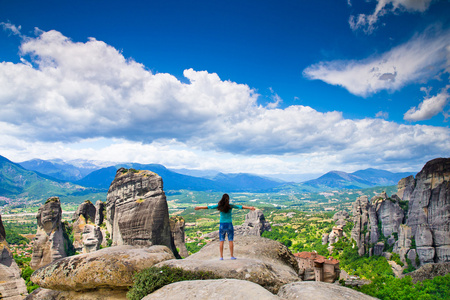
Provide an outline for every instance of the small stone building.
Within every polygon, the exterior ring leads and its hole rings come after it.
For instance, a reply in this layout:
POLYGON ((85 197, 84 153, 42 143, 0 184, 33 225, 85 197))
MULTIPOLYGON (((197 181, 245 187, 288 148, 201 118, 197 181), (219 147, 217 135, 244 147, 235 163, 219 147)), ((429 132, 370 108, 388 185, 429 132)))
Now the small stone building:
POLYGON ((339 261, 333 258, 327 258, 323 256, 319 255, 315 252, 301 252, 294 254, 298 262, 299 268, 303 276, 303 281, 320 281, 325 282, 332 283, 339 278, 340 269, 339 268, 339 261))

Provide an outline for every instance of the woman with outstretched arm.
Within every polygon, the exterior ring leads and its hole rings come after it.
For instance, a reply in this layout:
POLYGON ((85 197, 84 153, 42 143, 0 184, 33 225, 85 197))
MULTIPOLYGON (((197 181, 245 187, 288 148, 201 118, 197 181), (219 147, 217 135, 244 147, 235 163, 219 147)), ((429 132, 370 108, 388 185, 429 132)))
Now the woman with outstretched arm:
POLYGON ((224 194, 220 200, 217 205, 199 206, 195 207, 195 210, 206 209, 218 209, 220 212, 219 239, 220 237, 220 260, 223 260, 223 252, 225 237, 227 234, 229 243, 231 259, 234 260, 236 259, 233 252, 234 250, 234 242, 233 244, 234 236, 234 229, 232 223, 232 208, 241 209, 246 209, 255 210, 255 207, 244 206, 240 205, 230 204, 229 202, 230 198, 228 194, 224 194))

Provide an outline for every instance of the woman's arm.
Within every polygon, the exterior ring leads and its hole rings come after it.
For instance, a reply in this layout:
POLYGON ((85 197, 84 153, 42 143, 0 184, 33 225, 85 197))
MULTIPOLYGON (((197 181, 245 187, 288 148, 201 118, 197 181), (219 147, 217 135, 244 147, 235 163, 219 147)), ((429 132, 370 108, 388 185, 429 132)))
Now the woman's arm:
POLYGON ((207 209, 209 208, 206 206, 198 206, 194 208, 196 209, 194 210, 207 209))
POLYGON ((253 211, 256 209, 255 207, 251 206, 242 206, 243 209, 249 209, 253 211))

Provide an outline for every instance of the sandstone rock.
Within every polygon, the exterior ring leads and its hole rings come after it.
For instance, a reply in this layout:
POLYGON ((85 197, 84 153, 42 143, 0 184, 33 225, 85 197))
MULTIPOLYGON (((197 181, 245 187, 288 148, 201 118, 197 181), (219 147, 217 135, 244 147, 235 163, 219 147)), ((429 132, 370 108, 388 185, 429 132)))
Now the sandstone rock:
POLYGON ((63 227, 61 221, 62 210, 61 209, 59 197, 52 197, 47 200, 45 204, 39 208, 36 218, 38 227, 36 236, 34 241, 32 259, 30 263, 30 267, 35 270, 56 260, 67 256, 65 249, 68 248, 69 241, 63 237, 63 227))
POLYGON ((411 227, 412 235, 416 238, 417 251, 421 264, 436 262, 448 262, 450 258, 450 158, 440 158, 428 161, 421 171, 416 175, 415 182, 415 186, 410 198, 407 225, 411 227))
POLYGON ((117 172, 115 177, 108 191, 106 207, 107 222, 106 222, 109 233, 110 232, 113 245, 132 245, 141 246, 162 245, 166 246, 176 253, 171 234, 170 229, 168 209, 166 198, 163 189, 163 183, 161 177, 150 171, 139 171, 132 169, 128 169, 120 168, 117 172))
MULTIPOLYGON (((405 256, 410 250, 412 243, 412 234, 411 229, 408 225, 403 224, 399 226, 399 230, 398 241, 395 243, 394 247, 393 252, 398 253, 400 257, 403 262, 406 262, 404 258, 405 256)), ((415 256, 414 258, 414 265, 415 263, 415 256)), ((415 251, 414 249, 414 253, 416 253, 415 251)))
POLYGON ((39 288, 35 290, 24 299, 27 300, 59 300, 60 298, 60 291, 58 291, 47 289, 39 288))
POLYGON ((322 236, 322 240, 320 241, 322 241, 322 245, 324 245, 328 244, 329 239, 329 235, 328 233, 324 233, 322 236))
POLYGON ((131 246, 118 246, 102 249, 95 252, 85 254, 81 254, 61 259, 35 271, 30 278, 33 282, 41 287, 53 290, 82 292, 81 291, 93 290, 92 292, 101 289, 125 290, 133 284, 133 275, 137 272, 150 267, 162 261, 174 258, 173 254, 170 249, 164 246, 154 246, 147 248, 138 248, 131 246))
POLYGON ((217 240, 211 242, 205 246, 198 252, 182 260, 172 260, 164 261, 156 266, 167 265, 173 267, 178 267, 188 270, 193 270, 210 271, 223 278, 231 278, 251 281, 260 285, 272 292, 276 292, 284 284, 299 280, 298 273, 298 265, 296 259, 286 246, 276 241, 265 238, 254 236, 237 236, 234 242, 234 253, 238 260, 231 260, 226 256, 229 252, 228 248, 228 243, 225 243, 224 255, 224 261, 219 261, 219 241, 217 240))
POLYGON ((370 204, 367 196, 361 196, 353 203, 352 208, 353 220, 355 224, 351 232, 351 238, 355 240, 358 248, 358 254, 361 256, 365 254, 368 249, 368 244, 366 241, 366 233, 370 232, 369 223, 369 212, 370 204))
POLYGON ((100 227, 93 225, 87 225, 83 228, 82 237, 82 249, 81 253, 88 253, 96 251, 100 249, 100 245, 102 244, 103 240, 103 234, 100 228, 100 227))
POLYGON ((382 256, 383 254, 384 246, 385 246, 383 242, 378 242, 374 247, 373 251, 373 255, 378 256, 382 256))
POLYGON ((450 273, 450 263, 448 262, 446 263, 432 263, 424 265, 418 269, 414 271, 407 274, 407 275, 412 277, 412 282, 417 283, 418 281, 422 281, 426 279, 432 279, 437 276, 443 276, 449 273, 450 273))
POLYGON ((394 233, 399 233, 399 227, 402 223, 404 218, 404 214, 403 210, 398 203, 394 202, 389 199, 385 199, 376 202, 376 211, 378 219, 381 223, 382 227, 381 229, 384 236, 388 238, 394 233))
POLYGON ((96 216, 96 208, 92 203, 91 201, 87 200, 85 200, 77 209, 72 218, 73 223, 77 220, 78 220, 79 216, 83 216, 85 220, 86 223, 90 223, 94 224, 96 216))
POLYGON ((186 257, 189 255, 185 244, 185 223, 184 219, 180 216, 174 216, 169 219, 171 232, 175 247, 177 248, 179 253, 182 257, 186 257))
POLYGON ((277 295, 282 299, 291 300, 324 300, 337 299, 358 300, 362 300, 377 299, 352 289, 338 285, 328 283, 320 282, 308 282, 296 282, 284 285, 280 289, 277 295))
POLYGON ((346 223, 349 218, 350 217, 348 212, 343 210, 339 211, 333 216, 333 219, 336 225, 339 226, 345 226, 346 223))
POLYGON ((6 233, 0 216, 0 299, 9 300, 20 300, 24 298, 24 296, 28 294, 25 282, 21 277, 21 272, 18 266, 14 260, 13 255, 10 251, 7 244, 6 239, 6 233))
POLYGON ((248 281, 233 279, 220 279, 218 280, 206 280, 184 281, 173 283, 162 288, 143 298, 143 300, 162 299, 202 299, 206 300, 213 299, 239 299, 243 300, 254 299, 268 299, 281 299, 259 285, 248 281))
POLYGON ((96 212, 95 217, 95 225, 100 226, 104 221, 104 217, 106 213, 106 204, 100 200, 98 200, 95 205, 96 212))
POLYGON ((59 291, 39 288, 29 295, 25 300, 106 300, 126 300, 126 290, 115 290, 104 288, 96 290, 88 291, 59 291))
POLYGON ((394 273, 395 277, 399 278, 403 277, 403 267, 398 264, 394 261, 388 261, 389 265, 390 265, 392 270, 394 273))
POLYGON ((411 175, 407 177, 402 179, 398 182, 398 189, 397 196, 404 201, 409 201, 414 190, 415 186, 415 181, 414 176, 411 175))

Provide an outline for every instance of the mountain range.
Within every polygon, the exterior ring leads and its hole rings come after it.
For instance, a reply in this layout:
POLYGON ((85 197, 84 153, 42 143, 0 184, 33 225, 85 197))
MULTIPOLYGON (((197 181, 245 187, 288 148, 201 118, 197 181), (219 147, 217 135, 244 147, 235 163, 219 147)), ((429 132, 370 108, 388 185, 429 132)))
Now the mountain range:
POLYGON ((53 196, 81 195, 91 193, 100 193, 105 194, 115 176, 116 172, 120 167, 151 170, 163 178, 164 187, 166 191, 186 190, 201 191, 234 192, 285 192, 289 193, 304 192, 317 192, 340 189, 358 189, 379 186, 387 186, 396 185, 399 180, 415 173, 393 173, 385 170, 369 169, 349 173, 338 171, 331 171, 313 180, 309 180, 301 183, 285 182, 277 179, 245 173, 233 174, 226 174, 213 171, 202 172, 194 171, 190 174, 201 174, 206 177, 186 175, 190 170, 182 170, 183 174, 167 169, 164 165, 152 164, 124 163, 106 167, 99 167, 92 163, 77 161, 76 165, 58 160, 49 161, 36 159, 18 164, 11 161, 0 155, 0 196, 13 198, 24 197, 37 199, 53 196), (83 174, 88 174, 81 178, 83 174))

